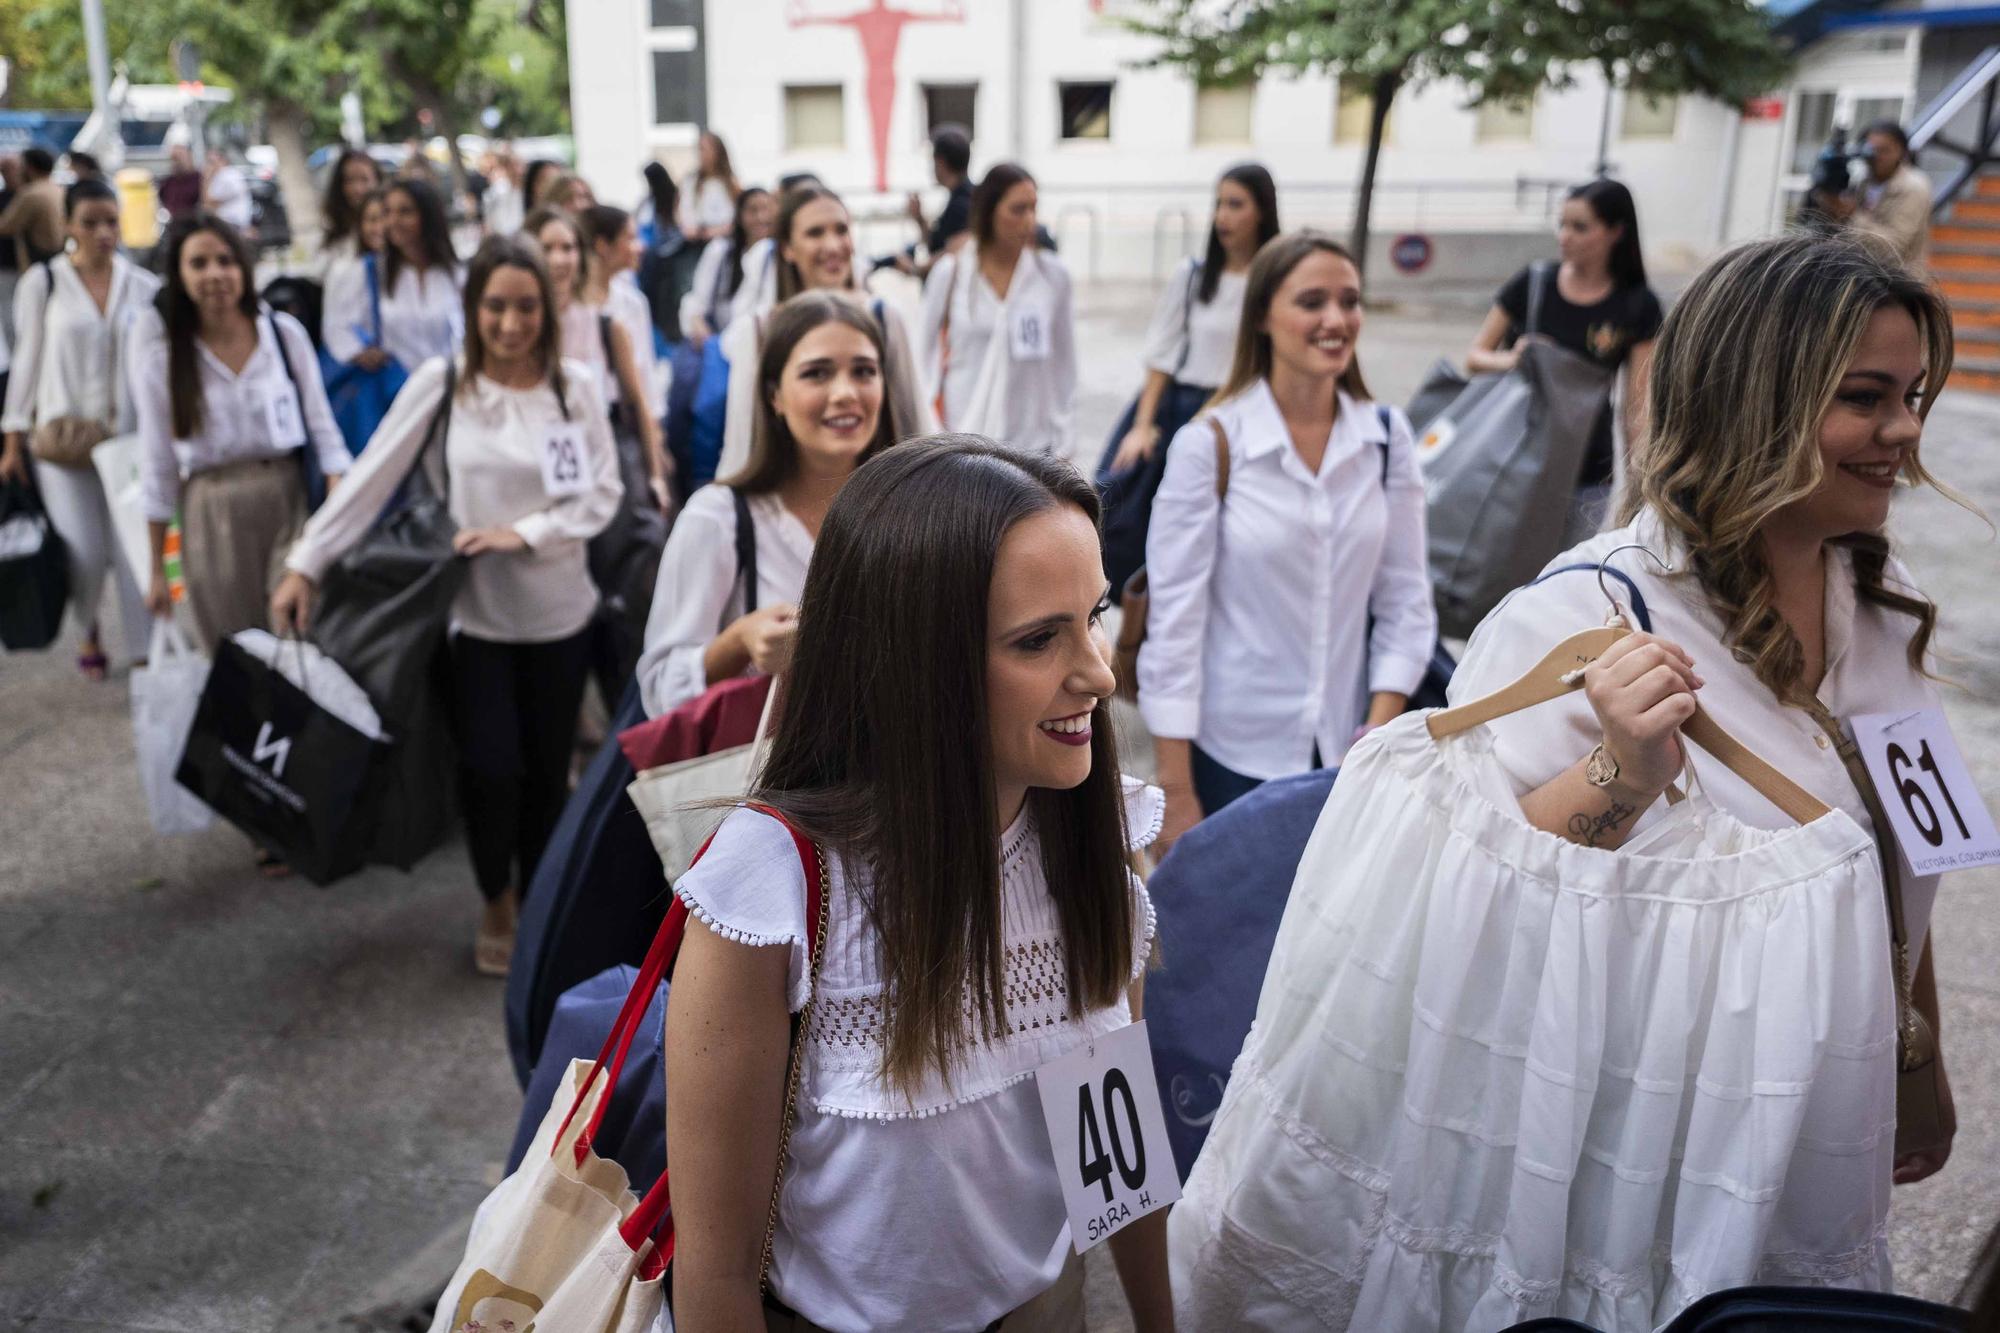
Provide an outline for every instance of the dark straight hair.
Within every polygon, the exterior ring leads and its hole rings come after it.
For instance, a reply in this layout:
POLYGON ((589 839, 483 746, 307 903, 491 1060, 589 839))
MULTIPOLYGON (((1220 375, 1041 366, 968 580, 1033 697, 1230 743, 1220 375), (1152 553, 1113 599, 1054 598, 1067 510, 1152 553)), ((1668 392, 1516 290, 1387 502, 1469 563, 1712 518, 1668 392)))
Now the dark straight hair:
MULTIPOLYGON (((866 866, 864 899, 879 935, 887 1015, 883 1076, 888 1086, 910 1090, 931 1069, 948 1079, 969 1042, 1007 1033, 998 812, 987 697, 990 586, 1001 542, 1017 522, 1068 506, 1099 522, 1096 490, 1065 462, 1006 449, 976 435, 946 435, 898 445, 861 467, 839 492, 825 519, 807 575, 792 663, 779 691, 773 746, 753 792, 853 866, 866 866)), ((1093 709, 1090 775, 1075 789, 1030 789, 1027 802, 1061 929, 1070 1014, 1114 1004, 1133 974, 1133 912, 1119 765, 1107 699, 1093 709)))
POLYGON ((578 216, 590 245, 586 246, 586 258, 595 258, 591 247, 600 242, 615 241, 633 216, 627 210, 608 204, 594 204, 582 210, 578 216))
POLYGON ((727 277, 723 286, 723 296, 733 299, 741 286, 744 274, 745 253, 749 246, 746 222, 746 209, 755 199, 768 197, 769 191, 755 186, 744 189, 738 196, 730 236, 732 248, 727 277))
POLYGON ((119 196, 111 185, 101 178, 84 178, 73 182, 66 190, 64 196, 64 214, 66 220, 73 219, 80 206, 91 202, 109 202, 116 206, 120 203, 119 196))
POLYGON ((563 171, 562 163, 549 159, 535 159, 528 164, 523 176, 522 195, 524 203, 531 208, 540 203, 538 195, 543 177, 552 171, 560 175, 563 171))
POLYGON ((882 390, 875 432, 856 464, 865 462, 893 443, 890 367, 884 336, 872 313, 841 294, 825 291, 807 291, 789 299, 775 310, 767 322, 758 361, 751 451, 743 470, 727 483, 750 494, 775 491, 798 470, 798 446, 784 418, 771 403, 793 351, 809 332, 829 323, 841 323, 866 335, 875 349, 882 390))
POLYGON ((478 323, 479 307, 492 276, 503 268, 517 268, 534 276, 542 303, 542 326, 535 345, 543 376, 550 383, 566 418, 568 413, 561 372, 560 334, 554 290, 538 246, 530 236, 490 236, 480 245, 469 266, 463 295, 464 349, 464 370, 458 381, 458 392, 466 393, 476 375, 484 372, 486 354, 478 323))
POLYGON ((1002 199, 1015 186, 1023 182, 1034 183, 1034 177, 1023 167, 1013 162, 1003 162, 990 167, 974 190, 970 205, 969 228, 977 246, 983 248, 992 243, 995 215, 1002 199))
POLYGON ((201 432, 204 422, 203 397, 200 383, 197 341, 200 329, 200 313, 183 285, 180 269, 183 251, 192 237, 203 232, 216 236, 229 251, 242 275, 242 290, 236 305, 247 318, 256 321, 261 309, 255 286, 255 255, 241 233, 218 215, 204 210, 174 219, 163 239, 164 266, 163 283, 153 302, 164 324, 168 348, 169 402, 174 438, 187 439, 201 432))
POLYGON ((658 161, 648 161, 641 170, 646 181, 648 194, 653 207, 656 226, 662 234, 677 228, 678 190, 667 167, 658 161))
POLYGON ((375 181, 370 194, 382 188, 382 173, 379 165, 364 149, 350 147, 343 150, 336 159, 323 199, 322 245, 356 233, 366 204, 366 197, 358 205, 349 205, 345 196, 344 179, 349 162, 358 161, 368 164, 375 181))
MULTIPOLYGON (((1279 234, 1280 226, 1275 183, 1267 169, 1256 163, 1241 163, 1226 170, 1217 182, 1233 182, 1250 194, 1258 212, 1257 249, 1279 234)), ((1212 221, 1208 237, 1198 294, 1201 304, 1211 303, 1216 292, 1226 264, 1226 254, 1217 230, 1212 221)))
MULTIPOLYGON (((457 257, 451 241, 448 218, 442 199, 435 188, 423 180, 399 176, 384 188, 385 200, 399 193, 408 196, 421 219, 418 246, 424 255, 423 266, 443 268, 448 274, 456 267, 457 257)), ((385 294, 394 288, 406 259, 392 242, 384 245, 383 289, 385 294)))
POLYGON ((1621 229, 1610 255, 1609 268, 1614 281, 1620 288, 1644 287, 1647 281, 1640 240, 1635 205, 1627 186, 1605 177, 1570 189, 1566 199, 1584 201, 1603 225, 1621 229))

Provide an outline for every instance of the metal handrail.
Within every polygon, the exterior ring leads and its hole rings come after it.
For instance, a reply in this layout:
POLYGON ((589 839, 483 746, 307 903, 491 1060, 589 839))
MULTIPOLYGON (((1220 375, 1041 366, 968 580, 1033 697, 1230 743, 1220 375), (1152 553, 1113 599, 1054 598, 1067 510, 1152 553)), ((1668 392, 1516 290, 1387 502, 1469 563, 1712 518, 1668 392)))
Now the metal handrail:
POLYGON ((1963 166, 1933 192, 1933 214, 1948 206, 1986 165, 1995 160, 1994 145, 2000 137, 2000 125, 1995 121, 1996 89, 2000 89, 2000 45, 1986 47, 1915 119, 1909 141, 1912 158, 1926 149, 1941 149, 1964 158, 1963 166), (1971 145, 1963 145, 1946 138, 1943 130, 1977 98, 1981 103, 1977 140, 1971 145))

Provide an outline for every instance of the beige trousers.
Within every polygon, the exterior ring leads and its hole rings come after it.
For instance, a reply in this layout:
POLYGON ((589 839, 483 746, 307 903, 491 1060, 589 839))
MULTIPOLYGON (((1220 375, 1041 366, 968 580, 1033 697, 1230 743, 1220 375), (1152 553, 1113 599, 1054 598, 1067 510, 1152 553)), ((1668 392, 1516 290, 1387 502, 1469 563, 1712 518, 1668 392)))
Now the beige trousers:
POLYGON ((187 480, 182 493, 183 567, 188 599, 202 645, 211 654, 222 640, 243 629, 268 627, 268 600, 283 572, 283 562, 307 517, 304 485, 296 453, 275 458, 243 460, 196 472, 187 480))
MULTIPOLYGON (((995 1322, 989 1327, 1002 1333, 1085 1333, 1084 1267, 1081 1258, 1072 1253, 1056 1283, 1046 1291, 995 1322)), ((790 1312, 766 1308, 766 1333, 826 1333, 820 1326, 790 1312)))

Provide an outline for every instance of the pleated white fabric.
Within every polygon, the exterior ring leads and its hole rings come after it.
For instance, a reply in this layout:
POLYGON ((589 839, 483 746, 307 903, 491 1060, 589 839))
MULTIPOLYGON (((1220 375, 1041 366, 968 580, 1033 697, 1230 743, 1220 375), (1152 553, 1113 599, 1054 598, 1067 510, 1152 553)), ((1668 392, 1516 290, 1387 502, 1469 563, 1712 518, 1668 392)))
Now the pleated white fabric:
POLYGON ((1618 853, 1580 847, 1528 826, 1481 730, 1440 744, 1412 713, 1355 746, 1306 850, 1262 989, 1257 1019, 1169 1231, 1182 1328, 1491 1331, 1535 1316, 1564 1315, 1606 1330, 1651 1330, 1707 1291, 1755 1282, 1885 1289, 1890 1278, 1885 1231, 1894 1143, 1893 1007, 1882 889, 1872 837, 1842 812, 1780 832, 1745 827, 1698 794, 1618 853))

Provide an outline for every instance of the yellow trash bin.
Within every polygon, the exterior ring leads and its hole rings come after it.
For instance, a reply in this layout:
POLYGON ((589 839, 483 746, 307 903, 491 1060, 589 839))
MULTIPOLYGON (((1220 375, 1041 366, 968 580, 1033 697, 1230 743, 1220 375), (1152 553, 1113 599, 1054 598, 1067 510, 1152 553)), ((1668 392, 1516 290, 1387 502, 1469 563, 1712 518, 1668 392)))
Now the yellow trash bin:
POLYGON ((141 168, 127 167, 117 171, 114 178, 120 201, 121 241, 127 249, 142 250, 158 244, 161 234, 158 199, 152 175, 141 168))

